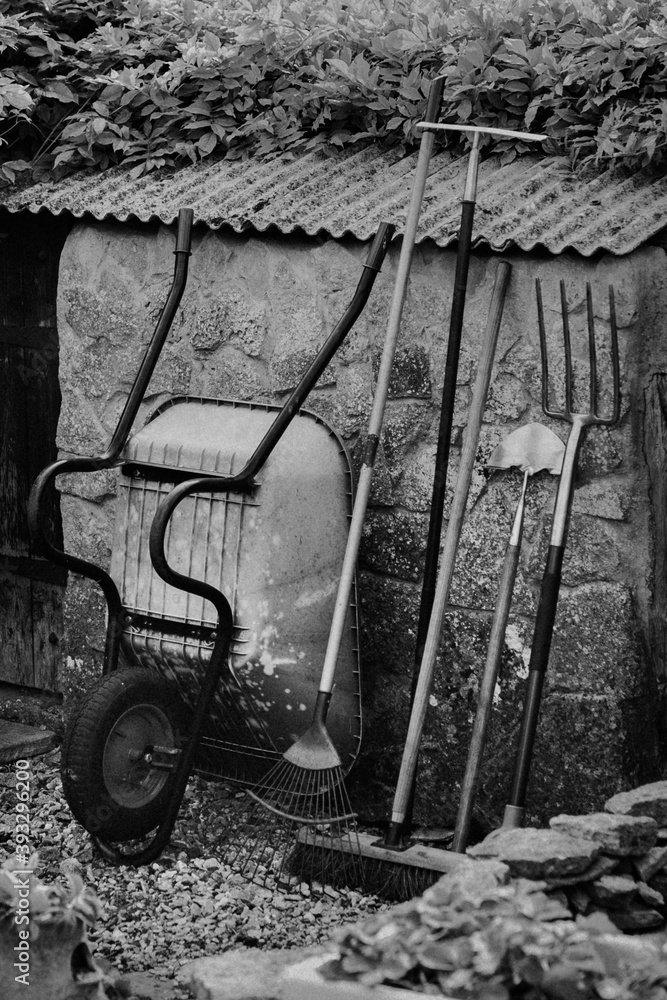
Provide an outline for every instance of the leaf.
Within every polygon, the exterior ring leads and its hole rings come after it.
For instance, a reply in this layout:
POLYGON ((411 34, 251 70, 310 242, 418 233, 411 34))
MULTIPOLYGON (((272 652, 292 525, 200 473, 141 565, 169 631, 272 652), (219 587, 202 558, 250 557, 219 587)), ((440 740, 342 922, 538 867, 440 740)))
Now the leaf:
POLYGON ((504 44, 505 48, 515 55, 527 60, 527 51, 525 43, 521 38, 504 38, 504 44))
POLYGON ((395 54, 408 53, 417 48, 421 48, 423 44, 422 39, 410 29, 404 28, 397 28, 386 35, 383 40, 386 51, 395 54))
POLYGON ((79 100, 77 96, 63 80, 52 80, 47 85, 47 96, 54 97, 58 100, 64 103, 74 103, 78 104, 79 100))
POLYGON ((218 140, 217 136, 212 132, 208 132, 197 141, 197 146, 203 155, 209 155, 216 147, 218 140))

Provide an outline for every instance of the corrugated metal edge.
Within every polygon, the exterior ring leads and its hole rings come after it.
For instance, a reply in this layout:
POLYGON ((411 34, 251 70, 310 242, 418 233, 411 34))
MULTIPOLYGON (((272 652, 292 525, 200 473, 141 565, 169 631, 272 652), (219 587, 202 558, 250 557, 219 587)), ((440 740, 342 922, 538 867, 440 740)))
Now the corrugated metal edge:
MULTIPOLYGON (((417 158, 416 154, 406 157, 371 146, 327 157, 318 152, 270 161, 227 161, 150 174, 132 181, 124 170, 75 175, 61 182, 44 182, 7 195, 3 206, 10 212, 66 214, 78 219, 173 223, 178 211, 170 206, 192 205, 196 221, 212 229, 227 227, 236 233, 253 232, 370 239, 381 221, 390 220, 402 231, 417 158)), ((481 164, 472 245, 503 253, 514 247, 527 252, 540 248, 555 255, 569 249, 587 257, 602 249, 619 256, 635 250, 667 225, 667 178, 653 178, 641 173, 626 178, 612 172, 585 181, 573 174, 564 158, 525 157, 503 166, 492 157, 481 164)), ((430 239, 443 248, 454 244, 458 235, 461 196, 467 159, 440 153, 434 158, 422 212, 418 241, 430 239)))

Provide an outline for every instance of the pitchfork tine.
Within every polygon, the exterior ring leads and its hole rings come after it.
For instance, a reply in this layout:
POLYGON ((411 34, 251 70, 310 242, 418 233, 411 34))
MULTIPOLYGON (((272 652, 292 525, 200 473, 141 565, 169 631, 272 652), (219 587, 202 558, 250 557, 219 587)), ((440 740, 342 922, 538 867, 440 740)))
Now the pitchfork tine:
POLYGON ((565 360, 565 414, 568 420, 572 413, 572 383, 573 379, 572 368, 571 342, 567 299, 566 295, 565 282, 561 278, 560 285, 561 307, 562 314, 565 360))
POLYGON ((590 410, 599 420, 598 405, 597 364, 595 336, 594 314, 592 298, 592 292, 590 282, 587 282, 586 287, 587 312, 589 345, 590 390, 590 410))
POLYGON ((549 384, 548 357, 546 341, 546 334, 544 320, 544 313, 541 286, 541 282, 538 277, 535 282, 536 288, 536 295, 538 318, 538 327, 540 343, 540 352, 542 372, 542 407, 545 414, 552 417, 559 415, 549 410, 549 384))
POLYGON ((612 414, 610 418, 603 423, 613 425, 618 421, 620 416, 620 370, 617 321, 616 317, 614 288, 610 284, 609 289, 610 323, 611 343, 612 376, 613 384, 613 403, 612 414))

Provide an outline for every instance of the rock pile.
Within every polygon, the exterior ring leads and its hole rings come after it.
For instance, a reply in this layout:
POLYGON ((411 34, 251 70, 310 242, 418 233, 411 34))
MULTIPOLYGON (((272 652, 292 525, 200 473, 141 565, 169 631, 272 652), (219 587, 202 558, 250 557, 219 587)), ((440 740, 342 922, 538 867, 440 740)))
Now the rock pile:
POLYGON ((580 816, 560 815, 550 820, 550 829, 500 829, 491 833, 481 842, 468 849, 468 854, 474 858, 499 860, 508 865, 511 876, 543 881, 551 892, 559 894, 574 913, 589 914, 603 910, 619 929, 626 932, 655 930, 662 927, 667 919, 667 781, 659 781, 613 796, 604 805, 604 811, 580 816))

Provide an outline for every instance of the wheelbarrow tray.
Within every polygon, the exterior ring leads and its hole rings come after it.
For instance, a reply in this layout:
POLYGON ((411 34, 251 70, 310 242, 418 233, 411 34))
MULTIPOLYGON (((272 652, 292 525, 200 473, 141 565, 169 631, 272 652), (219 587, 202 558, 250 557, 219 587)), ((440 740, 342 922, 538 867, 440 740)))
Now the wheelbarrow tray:
MULTIPOLYGON (((223 592, 233 610, 234 630, 227 669, 220 680, 198 751, 196 771, 206 776, 254 784, 296 739, 313 710, 343 561, 352 504, 352 478, 349 457, 340 438, 319 416, 300 410, 255 478, 258 485, 249 492, 196 494, 182 502, 172 519, 166 540, 166 559, 177 571, 208 583, 223 592)), ((184 707, 193 709, 218 626, 213 606, 201 597, 169 586, 153 570, 149 553, 149 532, 156 510, 176 481, 200 474, 225 476, 240 471, 281 409, 270 405, 182 396, 164 402, 126 445, 122 458, 111 570, 125 609, 121 650, 129 664, 149 666, 174 684, 184 707)), ((347 771, 357 756, 361 735, 360 687, 356 603, 353 593, 337 669, 337 683, 327 725, 347 771)))

